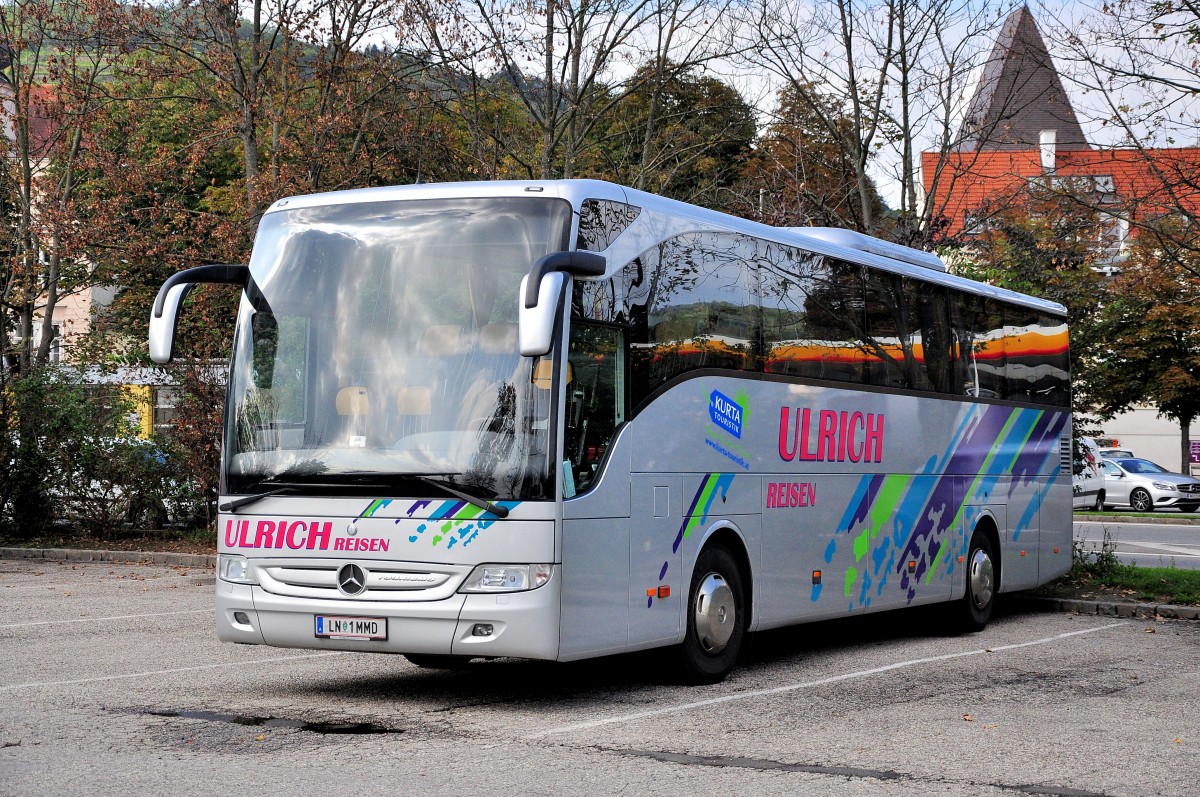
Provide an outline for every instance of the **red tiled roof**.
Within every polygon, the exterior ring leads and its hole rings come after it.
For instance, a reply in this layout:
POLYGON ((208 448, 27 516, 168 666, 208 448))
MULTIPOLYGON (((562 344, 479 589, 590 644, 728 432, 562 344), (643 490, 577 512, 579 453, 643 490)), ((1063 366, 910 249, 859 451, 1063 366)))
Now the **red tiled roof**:
MULTIPOLYGON (((44 156, 55 137, 60 133, 61 123, 60 103, 53 87, 44 85, 34 85, 29 88, 28 109, 28 118, 31 154, 36 157, 44 156)), ((4 101, 3 127, 10 135, 15 121, 11 118, 14 99, 14 90, 11 84, 6 81, 0 81, 0 97, 4 101)))
POLYGON ((1200 147, 1164 149, 1101 149, 1057 151, 1053 173, 1042 169, 1039 149, 954 152, 945 154, 935 193, 934 182, 940 155, 936 152, 922 153, 923 177, 926 193, 932 203, 934 218, 943 217, 949 222, 944 234, 952 236, 962 232, 966 216, 987 204, 995 206, 1006 199, 1019 197, 1034 179, 1052 176, 1066 190, 1096 194, 1109 194, 1107 202, 1135 220, 1180 211, 1200 215, 1200 147), (1088 178, 1082 184, 1069 178, 1088 178))
POLYGON ((58 98, 51 86, 37 85, 30 88, 29 117, 30 148, 36 153, 42 153, 47 149, 52 139, 58 131, 61 120, 57 119, 54 110, 58 103, 58 98))

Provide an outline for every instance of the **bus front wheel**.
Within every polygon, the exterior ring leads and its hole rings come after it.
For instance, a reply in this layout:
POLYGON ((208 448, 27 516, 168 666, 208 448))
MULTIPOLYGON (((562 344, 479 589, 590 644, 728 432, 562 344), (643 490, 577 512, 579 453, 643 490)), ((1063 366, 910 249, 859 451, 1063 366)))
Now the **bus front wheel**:
POLYGON ((404 654, 410 663, 422 668, 450 670, 457 670, 465 667, 471 662, 471 657, 437 654, 417 654, 404 654))
POLYGON ((966 585, 966 592, 960 603, 959 617, 961 630, 968 632, 978 632, 985 628, 993 613, 997 583, 993 549, 991 541, 987 534, 977 529, 972 536, 967 560, 966 585))
POLYGON ((741 573, 732 555, 723 547, 706 548, 697 559, 689 591, 686 636, 679 650, 685 681, 695 684, 710 684, 722 681, 736 664, 745 632, 745 602, 741 573))

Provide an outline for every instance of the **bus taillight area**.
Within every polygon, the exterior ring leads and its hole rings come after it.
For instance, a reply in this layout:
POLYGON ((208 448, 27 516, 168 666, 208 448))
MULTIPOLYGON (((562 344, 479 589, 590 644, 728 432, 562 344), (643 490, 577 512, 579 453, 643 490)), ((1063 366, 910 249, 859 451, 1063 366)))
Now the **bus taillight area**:
MULTIPOLYGON (((406 601, 393 597, 376 600, 363 600, 304 597, 273 593, 265 586, 238 583, 217 579, 217 629, 220 640, 246 644, 264 644, 279 647, 442 656, 487 657, 513 657, 554 660, 560 655, 557 625, 544 623, 545 617, 557 611, 560 598, 560 567, 539 565, 529 567, 545 574, 544 582, 535 588, 499 593, 466 593, 451 589, 445 597, 406 601)), ((367 566, 348 564, 342 577, 353 580, 361 570, 367 581, 373 577, 367 566)))

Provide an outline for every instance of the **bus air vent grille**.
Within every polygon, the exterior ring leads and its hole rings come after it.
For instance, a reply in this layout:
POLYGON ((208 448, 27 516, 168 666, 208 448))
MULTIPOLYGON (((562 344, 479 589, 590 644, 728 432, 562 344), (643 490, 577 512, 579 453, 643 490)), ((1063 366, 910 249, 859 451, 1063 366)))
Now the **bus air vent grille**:
POLYGON ((270 593, 287 596, 331 600, 361 600, 394 601, 437 600, 452 595, 471 569, 451 566, 432 568, 426 563, 407 566, 401 563, 387 562, 358 561, 366 576, 366 590, 351 597, 338 588, 337 575, 340 568, 348 562, 340 560, 319 561, 271 561, 262 563, 256 570, 261 586, 270 593))

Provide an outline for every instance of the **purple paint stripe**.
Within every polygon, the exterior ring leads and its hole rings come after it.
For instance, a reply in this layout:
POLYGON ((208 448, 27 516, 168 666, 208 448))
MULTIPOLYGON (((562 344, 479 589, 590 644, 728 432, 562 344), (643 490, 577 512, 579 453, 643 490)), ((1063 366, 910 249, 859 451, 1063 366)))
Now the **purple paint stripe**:
POLYGON ((1030 482, 1039 475, 1050 457, 1057 455, 1061 434, 1066 422, 1067 413, 1045 411, 1032 432, 1027 443, 1014 464, 1012 472, 1013 479, 1010 485, 1010 494, 1018 484, 1030 482))
POLYGON ((437 520, 452 516, 468 504, 464 501, 445 501, 435 512, 430 515, 430 520, 437 520))

